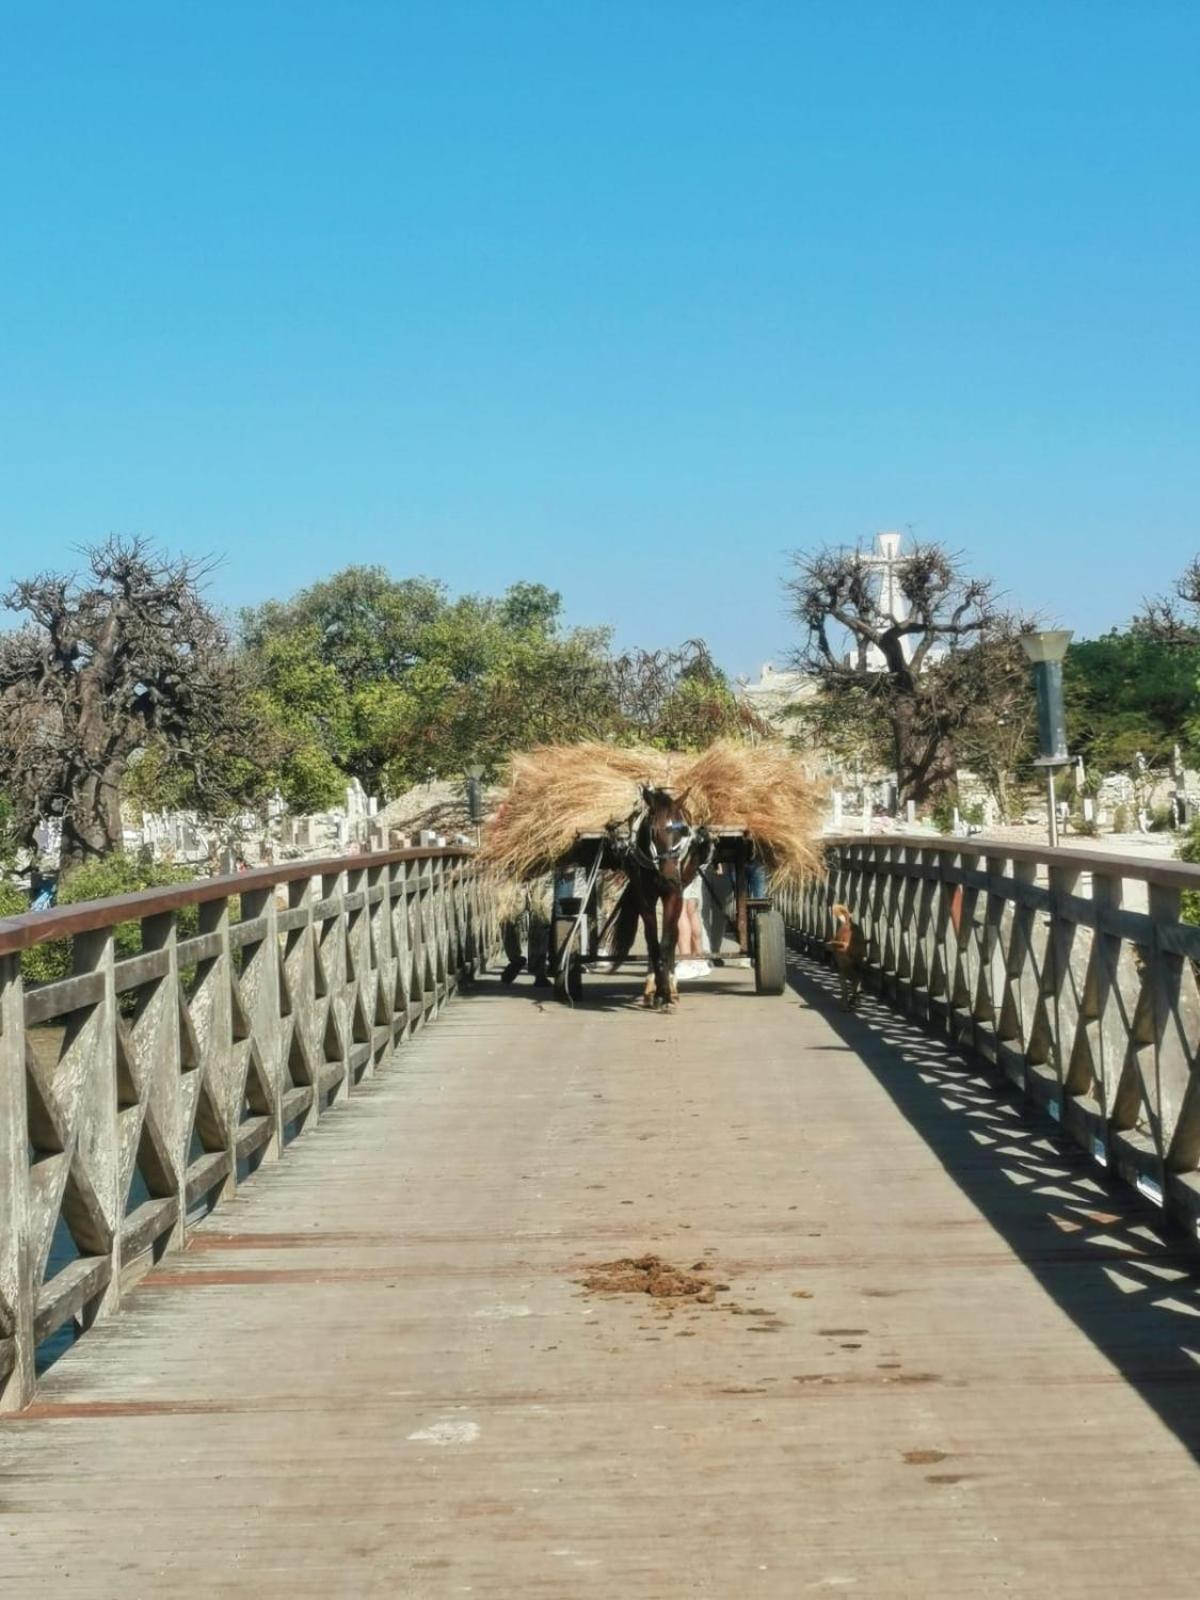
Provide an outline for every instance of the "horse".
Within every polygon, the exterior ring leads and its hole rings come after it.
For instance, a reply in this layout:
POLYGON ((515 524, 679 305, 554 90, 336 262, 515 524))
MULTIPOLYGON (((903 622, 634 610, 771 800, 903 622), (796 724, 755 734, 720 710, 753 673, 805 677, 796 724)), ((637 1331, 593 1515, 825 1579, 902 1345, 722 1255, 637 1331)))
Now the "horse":
POLYGON ((629 836, 620 844, 619 860, 629 881, 619 900, 614 926, 611 970, 615 971, 630 953, 640 918, 647 946, 648 970, 642 1004, 670 1009, 679 1001, 675 973, 675 953, 684 889, 698 873, 709 848, 702 830, 695 829, 686 808, 688 790, 676 798, 660 787, 642 786, 642 810, 629 818, 629 836), (657 923, 657 907, 660 900, 663 906, 663 932, 660 940, 657 923))

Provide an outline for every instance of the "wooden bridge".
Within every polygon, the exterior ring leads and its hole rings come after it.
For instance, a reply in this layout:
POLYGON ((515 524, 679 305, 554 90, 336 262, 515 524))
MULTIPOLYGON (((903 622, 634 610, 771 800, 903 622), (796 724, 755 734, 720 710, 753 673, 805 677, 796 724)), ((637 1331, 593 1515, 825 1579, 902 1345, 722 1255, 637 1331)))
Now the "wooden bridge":
POLYGON ((421 851, 306 864, 0 923, 0 1363, 0 1594, 83 1597, 276 1596, 994 1596, 1191 1595, 1197 1562, 1200 1324, 1197 1266, 1197 934, 1179 916, 1197 872, 1062 851, 1054 855, 892 839, 834 841, 830 882, 785 906, 794 944, 792 989, 760 999, 743 971, 722 970, 668 1017, 640 1010, 634 976, 603 981, 572 1011, 522 981, 507 991, 482 970, 497 941, 488 890, 465 855, 421 851), (847 899, 871 939, 872 984, 855 1016, 839 1012, 818 949, 831 899, 847 899), (694 1280, 688 1298, 603 1292, 606 1264, 653 1254, 694 1280), (70 976, 23 990, 21 950, 51 936, 71 940, 70 976))

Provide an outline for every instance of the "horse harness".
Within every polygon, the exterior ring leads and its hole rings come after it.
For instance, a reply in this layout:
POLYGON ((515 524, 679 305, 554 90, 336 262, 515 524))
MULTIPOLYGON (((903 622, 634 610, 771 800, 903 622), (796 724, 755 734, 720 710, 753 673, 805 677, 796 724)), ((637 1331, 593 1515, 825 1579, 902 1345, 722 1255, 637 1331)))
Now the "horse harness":
POLYGON ((703 851, 709 843, 706 830, 680 820, 667 824, 668 829, 674 836, 672 843, 664 848, 657 843, 650 822, 652 813, 648 806, 643 805, 632 812, 627 820, 625 838, 618 841, 619 852, 667 884, 681 883, 683 867, 692 848, 703 851), (642 845, 640 837, 646 825, 646 844, 642 845))

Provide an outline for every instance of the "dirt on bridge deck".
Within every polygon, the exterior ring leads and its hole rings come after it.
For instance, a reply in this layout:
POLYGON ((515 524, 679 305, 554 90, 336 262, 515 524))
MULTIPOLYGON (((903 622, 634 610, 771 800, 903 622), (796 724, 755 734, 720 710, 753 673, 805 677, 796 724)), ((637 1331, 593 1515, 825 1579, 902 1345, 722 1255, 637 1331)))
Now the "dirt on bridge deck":
POLYGON ((1103 1173, 959 1058, 867 1000, 853 1019, 838 1013, 823 974, 808 968, 793 993, 759 999, 740 970, 688 987, 674 1016, 642 1012, 632 978, 591 985, 589 1001, 571 1012, 521 980, 510 990, 486 980, 402 1051, 395 1064, 212 1217, 186 1254, 166 1259, 114 1321, 95 1331, 50 1372, 31 1411, 0 1423, 0 1595, 141 1600, 192 1597, 695 1596, 998 1596, 1191 1595, 1199 1556, 1200 1306, 1194 1257, 1148 1213, 1108 1190, 1103 1173))

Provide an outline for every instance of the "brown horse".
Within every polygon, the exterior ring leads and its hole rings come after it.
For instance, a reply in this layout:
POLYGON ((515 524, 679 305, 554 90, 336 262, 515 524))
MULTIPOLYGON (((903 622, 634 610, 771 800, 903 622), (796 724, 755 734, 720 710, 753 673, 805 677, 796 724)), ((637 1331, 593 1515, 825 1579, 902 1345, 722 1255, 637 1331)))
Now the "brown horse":
POLYGON ((686 808, 687 791, 676 799, 668 791, 646 785, 642 791, 643 810, 630 819, 630 835, 618 845, 618 859, 629 880, 618 905, 613 938, 613 971, 629 955, 640 918, 645 936, 649 969, 642 1003, 671 1009, 679 1000, 674 966, 684 887, 691 882, 709 850, 703 831, 694 828, 686 808), (664 909, 661 940, 658 931, 657 907, 660 900, 664 909))

